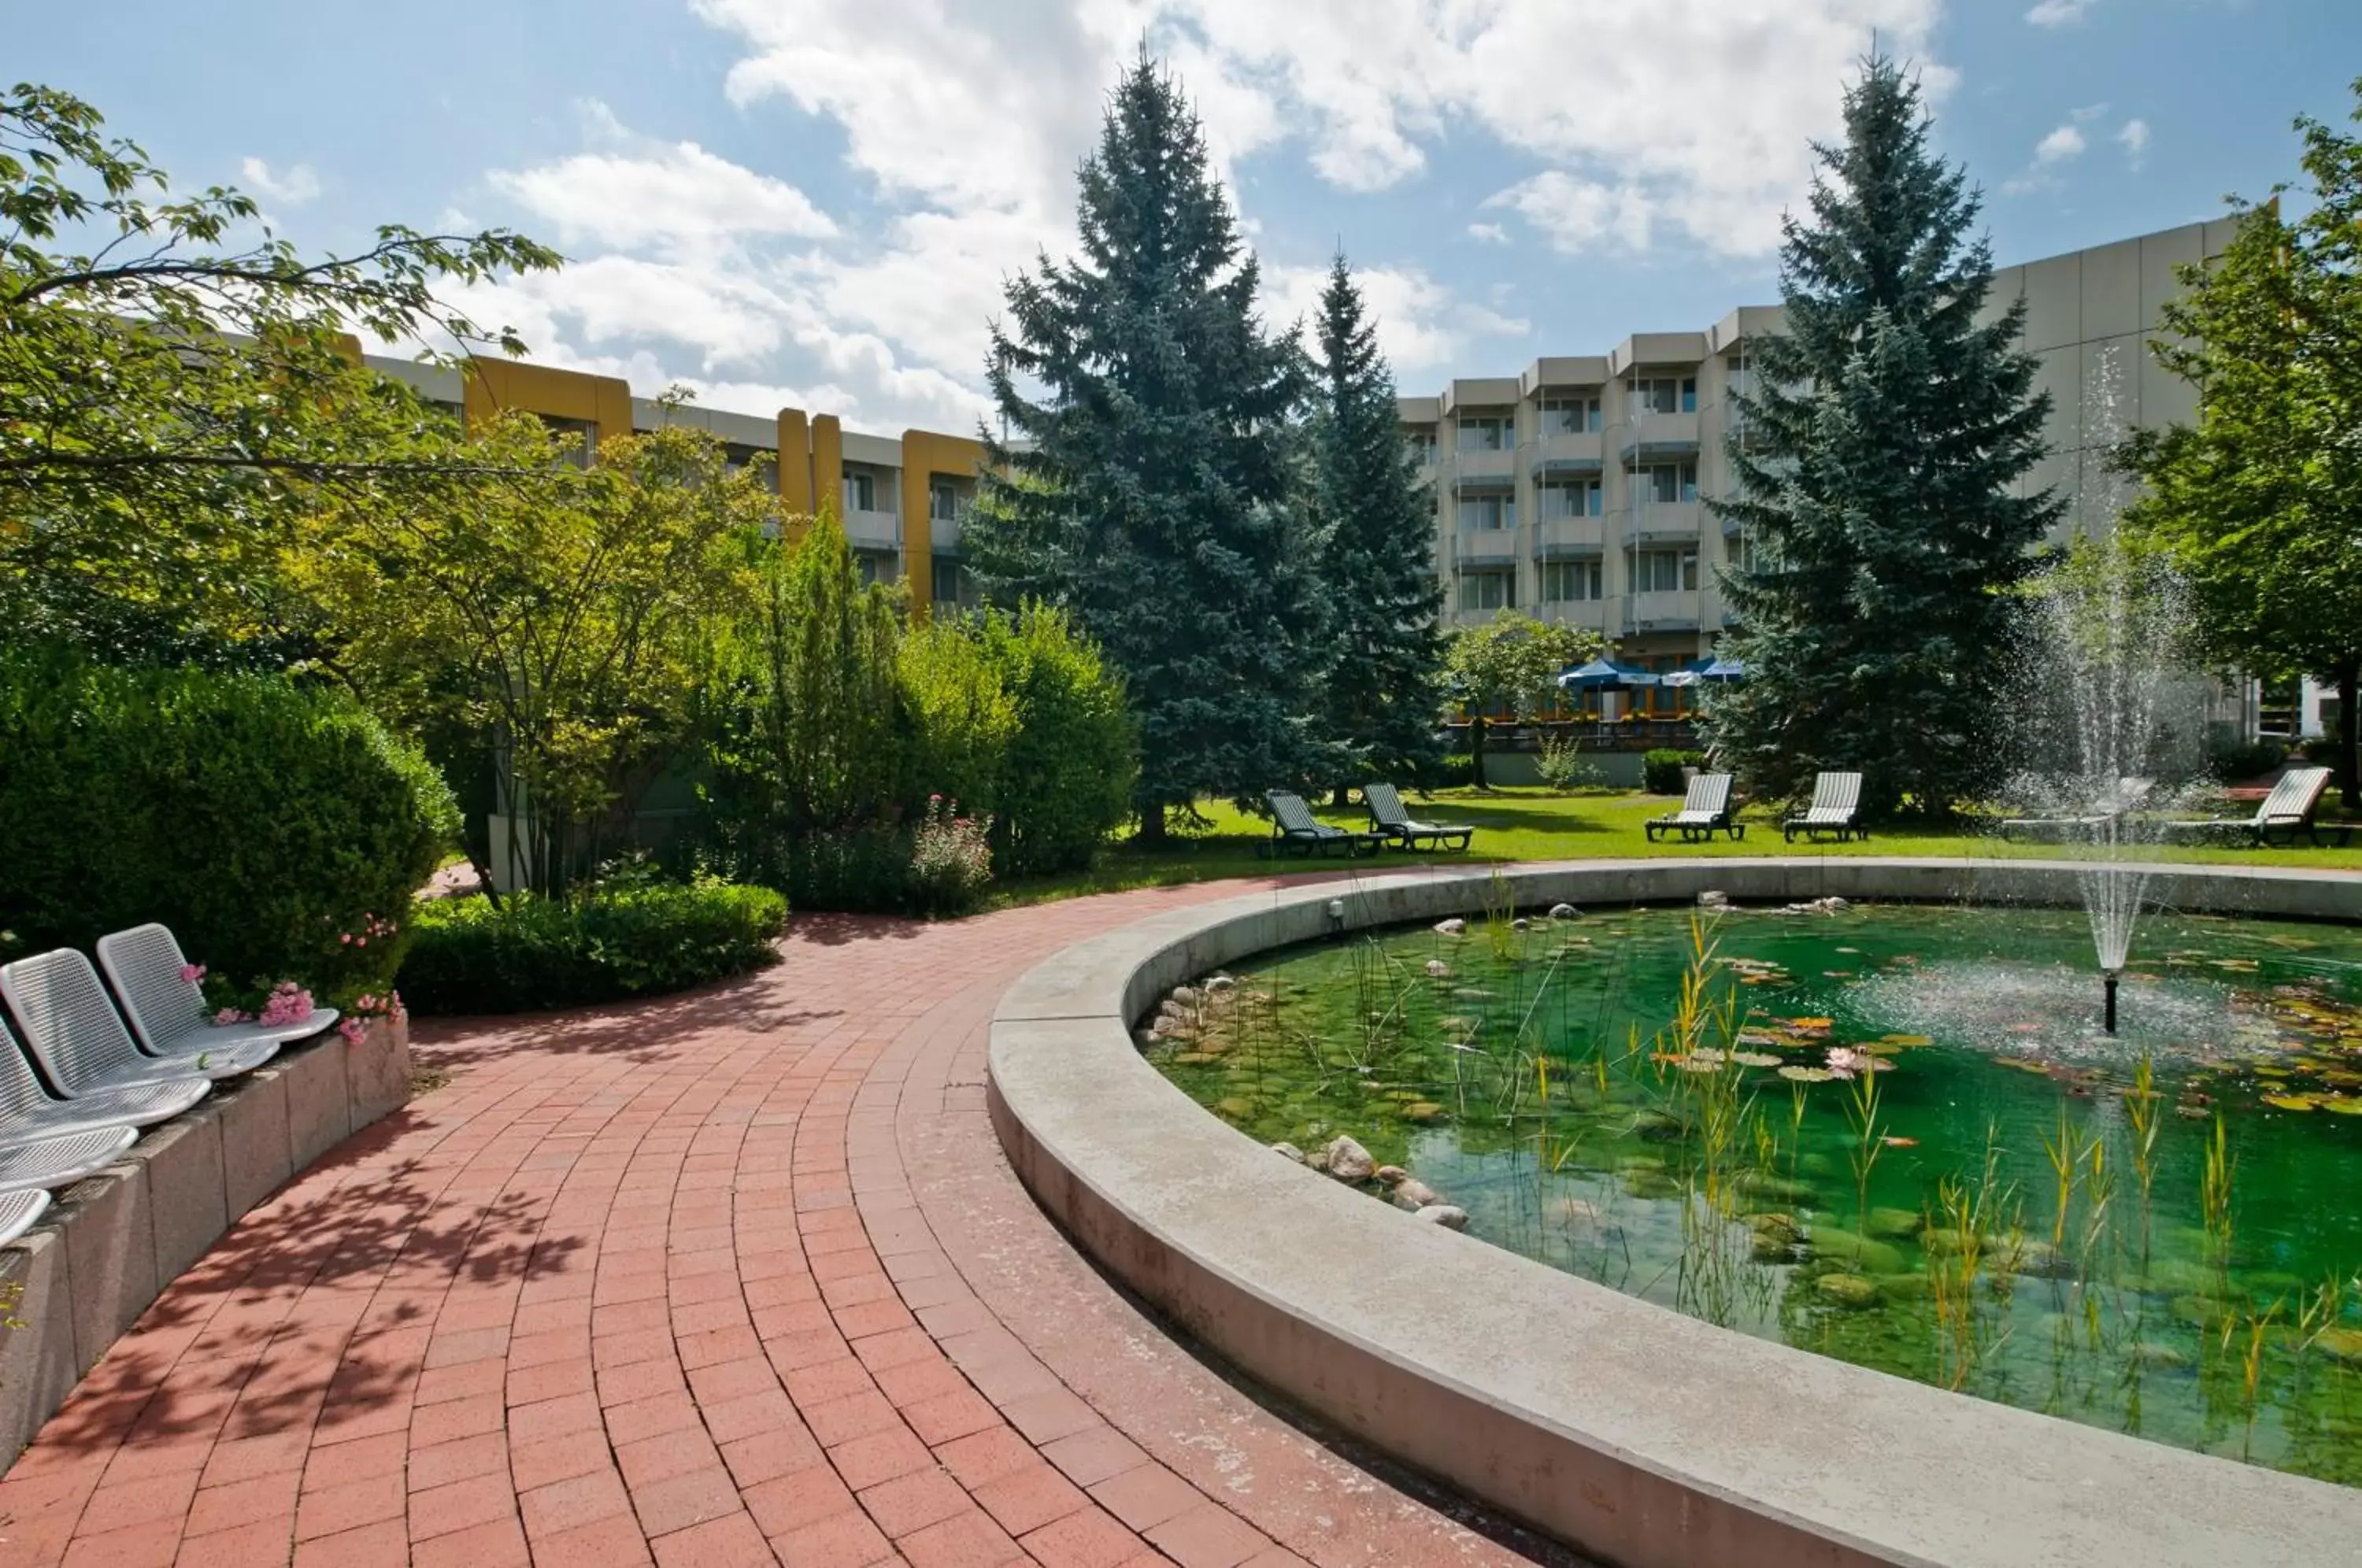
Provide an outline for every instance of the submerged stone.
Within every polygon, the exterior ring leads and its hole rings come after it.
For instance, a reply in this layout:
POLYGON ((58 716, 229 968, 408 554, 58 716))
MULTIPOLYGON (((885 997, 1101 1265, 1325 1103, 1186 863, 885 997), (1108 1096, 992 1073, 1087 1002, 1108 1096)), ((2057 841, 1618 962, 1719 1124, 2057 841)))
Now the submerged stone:
POLYGON ((1444 1115, 1446 1108, 1438 1102, 1422 1100, 1409 1103, 1403 1106, 1402 1114, 1407 1121, 1423 1124, 1432 1122, 1444 1115))
POLYGON ((1739 1179, 1739 1190, 1751 1198, 1793 1207, 1812 1207, 1816 1200, 1816 1189, 1808 1184, 1766 1172, 1749 1172, 1739 1179))
POLYGON ((1925 1218, 1920 1212, 1894 1208, 1871 1209, 1863 1228, 1865 1233, 1874 1239, 1891 1241, 1917 1239, 1925 1227, 1925 1218))
POLYGON ((1882 1298, 1879 1285, 1870 1278, 1849 1274, 1824 1275, 1815 1281, 1815 1291, 1826 1301, 1849 1310, 1864 1309, 1880 1304, 1882 1298))
POLYGON ((1812 1252, 1820 1258, 1854 1264, 1861 1272, 1875 1274, 1903 1273, 1904 1259, 1899 1248, 1869 1239, 1850 1231, 1816 1224, 1811 1230, 1808 1240, 1812 1252))

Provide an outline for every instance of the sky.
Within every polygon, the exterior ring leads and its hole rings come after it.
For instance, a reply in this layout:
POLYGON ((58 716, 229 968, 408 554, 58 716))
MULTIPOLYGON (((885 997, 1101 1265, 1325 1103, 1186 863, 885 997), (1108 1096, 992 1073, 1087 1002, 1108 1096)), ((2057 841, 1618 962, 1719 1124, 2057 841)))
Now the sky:
POLYGON ((2259 197, 2296 173, 2295 115, 2345 122, 2362 65, 2362 6, 2352 0, 410 0, 395 8, 330 0, 115 1, 30 10, 9 23, 9 73, 84 96, 186 188, 230 183, 255 194, 275 231, 309 251, 361 245, 382 221, 441 229, 514 228, 560 248, 568 266, 461 295, 478 322, 520 330, 535 359, 625 376, 642 396, 685 385, 702 406, 767 415, 783 405, 839 414, 853 430, 971 429, 985 410, 982 363, 1010 278, 1072 249, 1076 164, 1095 144, 1111 83, 1143 46, 1166 61, 1193 100, 1263 270, 1268 319, 1282 327, 1304 315, 1341 246, 1362 279, 1402 392, 1436 392, 1453 376, 1513 375, 1539 355, 1603 354, 1633 332, 1704 329, 1738 304, 1776 302, 1780 223, 1809 190, 1813 140, 1837 132, 1842 87, 1874 39, 1918 72, 1940 149, 1981 187, 1995 258, 2006 265, 2222 215, 2226 193, 2259 197))

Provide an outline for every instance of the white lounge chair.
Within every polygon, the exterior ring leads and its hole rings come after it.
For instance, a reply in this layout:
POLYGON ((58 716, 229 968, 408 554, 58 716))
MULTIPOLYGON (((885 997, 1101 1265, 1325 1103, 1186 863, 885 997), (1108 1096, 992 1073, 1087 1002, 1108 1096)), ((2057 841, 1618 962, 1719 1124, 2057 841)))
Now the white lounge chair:
POLYGON ((30 1061, 4 1022, 0 1022, 0 1140, 18 1144, 48 1137, 134 1130, 165 1121, 193 1106, 210 1091, 210 1081, 196 1075, 97 1089, 72 1099, 60 1099, 48 1092, 30 1061))
POLYGON ((1744 839, 1745 827, 1735 820, 1730 802, 1734 777, 1727 773, 1700 774, 1689 781, 1683 804, 1677 812, 1646 821, 1643 831, 1651 843, 1667 832, 1679 832, 1686 843, 1708 842, 1716 831, 1723 831, 1734 840, 1744 839))
POLYGON ((109 1164, 137 1141, 138 1132, 130 1127, 94 1128, 42 1137, 21 1143, 0 1143, 0 1193, 65 1187, 109 1164))
POLYGON ((1822 772, 1817 775, 1814 796, 1805 812, 1788 817, 1783 823, 1784 838, 1791 843, 1798 833, 1804 833, 1809 840, 1816 840, 1821 833, 1830 833, 1841 843, 1849 836, 1868 839, 1868 830, 1859 822, 1862 776, 1858 772, 1822 772))
POLYGON ((77 1099, 101 1088, 177 1080, 193 1075, 216 1080, 252 1071, 277 1053, 274 1041, 250 1041, 167 1061, 140 1054, 88 959, 76 950, 61 949, 0 966, 0 991, 43 1076, 67 1099, 77 1099))
POLYGON ((0 1195, 0 1244, 13 1242, 31 1227, 50 1207, 50 1198, 47 1191, 35 1189, 0 1195))
POLYGON ((1999 827, 2001 837, 2012 841, 2021 834, 2069 834, 2107 827, 2146 805, 2155 788, 2155 779, 2143 777, 2124 777, 2101 790, 2082 814, 2005 819, 1999 827))
POLYGON ((2291 845, 2299 833, 2304 833, 2312 843, 2321 843, 2321 834, 2312 819, 2333 777, 2329 767, 2290 768, 2277 782, 2252 817, 2173 822, 2164 828, 2169 837, 2246 836, 2257 846, 2268 845, 2274 834, 2283 834, 2291 845))
POLYGON ((332 1026, 339 1017, 336 1009, 315 1008, 306 1019, 292 1023, 214 1025, 198 981, 182 977, 188 963, 171 931, 159 922, 102 936, 96 944, 99 962, 142 1051, 154 1057, 174 1059, 217 1052, 252 1041, 267 1041, 276 1046, 305 1039, 332 1026))

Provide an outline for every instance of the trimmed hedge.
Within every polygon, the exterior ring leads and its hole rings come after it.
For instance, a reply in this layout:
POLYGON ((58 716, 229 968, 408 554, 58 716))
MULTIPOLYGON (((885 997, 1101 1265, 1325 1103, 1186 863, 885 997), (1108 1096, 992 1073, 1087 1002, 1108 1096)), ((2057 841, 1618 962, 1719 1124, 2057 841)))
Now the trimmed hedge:
POLYGON ((431 901, 422 908, 398 978, 406 1006, 420 1014, 484 1014, 557 1009, 673 992, 771 964, 789 912, 785 897, 766 888, 703 880, 590 892, 567 902, 513 893, 498 907, 481 897, 431 901))
POLYGON ((1705 758, 1701 751, 1661 748, 1649 751, 1643 757, 1643 786, 1648 794, 1684 796, 1687 787, 1682 769, 1703 766, 1705 758))
POLYGON ((100 934, 155 920, 171 926, 191 960, 208 965, 225 995, 266 988, 279 977, 295 978, 337 1001, 381 985, 398 955, 400 936, 356 945, 339 937, 369 934, 368 917, 399 921, 459 829, 450 790, 420 751, 392 735, 347 697, 276 675, 102 667, 63 655, 20 652, 0 656, 0 923, 17 951, 91 945, 100 934))

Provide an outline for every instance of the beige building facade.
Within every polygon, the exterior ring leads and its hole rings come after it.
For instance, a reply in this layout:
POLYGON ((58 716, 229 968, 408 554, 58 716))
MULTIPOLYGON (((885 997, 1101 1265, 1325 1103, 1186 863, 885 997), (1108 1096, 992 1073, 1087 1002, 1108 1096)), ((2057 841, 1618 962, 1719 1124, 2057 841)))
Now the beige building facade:
MULTIPOLYGON (((1506 607, 1603 632, 1620 657, 1663 669, 1710 653, 1729 619, 1716 572, 1743 560, 1748 542, 1703 503, 1736 493, 1726 440, 1745 431, 1731 395, 1749 386, 1751 345, 1783 327, 1779 306, 1744 306, 1704 331, 1634 335, 1602 356, 1539 359, 1516 376, 1456 380, 1437 395, 1398 400, 1405 432, 1423 456, 1437 498, 1436 563, 1454 621, 1482 620, 1506 607)), ((2048 457, 2022 482, 2028 492, 2054 487, 2071 502, 2060 533, 2103 530, 2124 496, 2102 456, 2132 427, 2194 417, 2195 394, 2155 362, 2145 344, 2159 334, 2162 305, 2178 292, 2177 269, 2220 254, 2232 237, 2228 220, 2192 225, 1996 271, 1991 313, 2023 296, 2028 304, 2023 341, 2039 360, 2036 386, 2053 396, 2048 457)))

